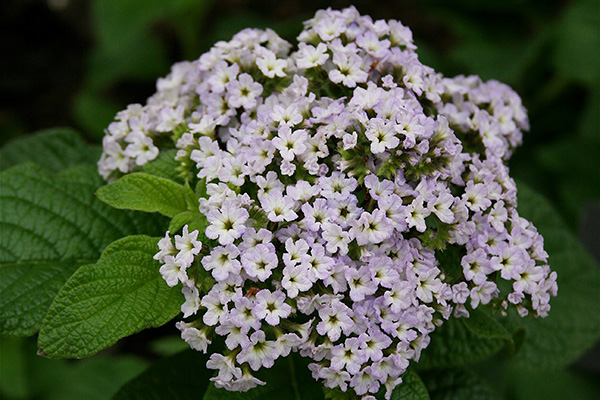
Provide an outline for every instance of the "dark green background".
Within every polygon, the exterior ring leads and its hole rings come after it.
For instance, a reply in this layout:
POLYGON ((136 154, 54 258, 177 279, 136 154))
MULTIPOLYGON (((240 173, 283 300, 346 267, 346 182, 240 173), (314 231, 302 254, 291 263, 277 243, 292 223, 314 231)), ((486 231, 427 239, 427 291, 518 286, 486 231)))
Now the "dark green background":
MULTIPOLYGON (((328 6, 341 9, 351 2, 213 0, 48 0, 5 0, 0 3, 0 144, 43 128, 66 126, 77 128, 90 143, 100 143, 104 129, 118 111, 133 102, 142 102, 155 91, 155 79, 168 73, 170 65, 176 61, 195 59, 218 40, 227 40, 243 27, 270 27, 291 43, 302 28, 301 22, 311 17, 316 10, 328 6)), ((419 1, 354 1, 359 11, 376 19, 398 19, 411 28, 422 61, 448 76, 472 74, 509 83, 521 96, 530 116, 531 130, 524 135, 524 143, 510 161, 511 175, 543 193, 555 206, 573 231, 599 259, 600 193, 600 31, 600 2, 595 0, 419 1)), ((31 355, 35 348, 28 340, 2 338, 0 344, 0 394, 7 398, 108 398, 122 383, 142 370, 148 361, 181 348, 179 341, 171 341, 172 325, 122 341, 111 353, 126 354, 115 361, 99 358, 77 363, 42 360, 31 355), (65 387, 70 397, 60 397, 56 389, 65 387), (90 395, 87 385, 97 386, 90 395)), ((598 393, 598 386, 588 386, 600 374, 598 351, 576 364, 568 373, 515 379, 524 394, 529 387, 547 387, 552 394, 565 397, 551 387, 579 387, 583 395, 598 393)), ((524 398, 512 392, 508 398, 524 398)))

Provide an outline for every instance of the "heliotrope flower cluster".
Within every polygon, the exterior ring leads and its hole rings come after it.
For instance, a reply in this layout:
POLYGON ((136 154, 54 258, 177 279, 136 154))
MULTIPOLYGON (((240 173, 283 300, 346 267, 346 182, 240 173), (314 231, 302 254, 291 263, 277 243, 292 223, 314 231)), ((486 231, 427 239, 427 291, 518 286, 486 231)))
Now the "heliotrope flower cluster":
POLYGON ((130 105, 108 128, 99 169, 104 178, 114 179, 156 158, 160 150, 176 147, 181 176, 206 188, 199 200, 199 210, 206 218, 206 230, 190 232, 186 225, 180 235, 167 232, 155 257, 162 265, 160 271, 169 286, 181 283, 186 300, 181 309, 187 321, 176 324, 191 347, 204 353, 216 335, 224 337, 226 352, 211 354, 207 366, 216 370, 215 386, 242 392, 262 383, 251 372, 274 365, 275 360, 295 351, 312 360, 311 373, 327 387, 353 391, 368 398, 384 387, 388 398, 411 361, 417 362, 434 329, 451 316, 469 316, 469 310, 487 304, 504 312, 513 306, 522 315, 546 316, 557 290, 556 273, 550 271, 542 238, 531 223, 517 215, 516 187, 505 164, 529 124, 518 94, 497 81, 482 82, 477 76, 446 78, 419 62, 410 30, 397 21, 374 21, 351 8, 340 11, 324 10, 306 22, 295 49, 270 30, 245 29, 228 42, 219 42, 197 61, 177 63, 145 105, 130 105), (453 272, 438 260, 448 252, 457 255, 461 265, 453 272))

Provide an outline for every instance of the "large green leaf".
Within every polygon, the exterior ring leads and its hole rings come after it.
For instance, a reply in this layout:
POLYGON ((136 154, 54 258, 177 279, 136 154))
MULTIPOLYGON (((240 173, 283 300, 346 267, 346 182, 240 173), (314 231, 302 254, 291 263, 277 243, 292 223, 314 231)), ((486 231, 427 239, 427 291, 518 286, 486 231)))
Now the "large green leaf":
POLYGON ((479 308, 470 311, 470 317, 463 320, 468 330, 482 338, 489 339, 502 339, 511 343, 513 342, 513 338, 510 332, 497 320, 491 316, 485 311, 479 308))
POLYGON ((391 395, 391 400, 429 400, 430 398, 427 389, 418 374, 410 367, 402 376, 403 382, 394 389, 391 395))
POLYGON ((511 84, 517 83, 526 75, 527 71, 538 59, 550 37, 550 31, 541 29, 533 34, 522 27, 517 18, 506 18, 494 24, 489 24, 489 19, 475 18, 468 12, 459 12, 456 8, 448 7, 445 10, 443 5, 432 11, 435 16, 436 12, 447 24, 449 30, 456 38, 445 50, 447 54, 445 62, 450 62, 459 68, 452 73, 462 73, 466 72, 476 74, 484 80, 495 79, 511 84))
POLYGON ((423 352, 418 364, 419 368, 440 368, 460 366, 478 361, 486 358, 498 352, 504 345, 504 340, 497 338, 486 338, 474 333, 468 328, 463 320, 452 317, 441 326, 436 329, 431 335, 431 341, 429 345, 423 352))
POLYGON ((569 137, 538 149, 536 153, 536 159, 553 176, 557 193, 559 198, 554 201, 561 206, 562 214, 573 218, 571 225, 576 226, 579 214, 585 205, 600 198, 600 157, 600 146, 596 143, 598 139, 588 140, 580 135, 569 137))
POLYGON ((498 400, 503 399, 494 390, 486 385, 478 376, 471 372, 461 369, 454 368, 448 369, 436 370, 421 374, 421 376, 432 400, 498 400))
POLYGON ((0 398, 5 399, 74 400, 107 400, 118 391, 119 387, 143 371, 147 362, 131 355, 100 355, 86 360, 60 360, 43 358, 36 355, 36 344, 34 338, 10 337, 0 337, 0 398))
POLYGON ((0 171, 21 163, 30 161, 35 162, 47 172, 58 172, 68 167, 80 164, 95 164, 100 157, 100 148, 86 143, 76 131, 68 128, 56 128, 42 131, 8 142, 0 151, 0 171))
POLYGON ((24 338, 14 337, 0 336, 0 398, 12 398, 21 399, 29 397, 31 391, 27 381, 27 369, 26 356, 22 348, 24 338))
POLYGON ((513 399, 518 400, 562 400, 566 399, 589 400, 597 400, 600 393, 600 381, 592 374, 587 374, 572 370, 542 371, 523 371, 522 369, 506 368, 505 372, 510 382, 510 392, 513 393, 513 399))
POLYGON ((571 78, 583 83, 593 84, 597 83, 600 66, 600 12, 600 2, 596 0, 579 0, 571 4, 558 24, 556 39, 557 43, 554 58, 554 63, 560 74, 567 78, 571 78))
POLYGON ((307 367, 308 362, 295 354, 290 354, 289 356, 278 360, 272 368, 268 369, 262 369, 255 373, 256 377, 266 382, 266 385, 257 387, 246 392, 230 392, 224 389, 218 389, 211 383, 204 395, 203 400, 239 400, 278 399, 301 400, 322 399, 323 397, 321 384, 313 379, 307 367))
POLYGON ((128 355, 123 355, 116 357, 110 357, 103 354, 92 358, 73 362, 66 360, 49 360, 39 357, 33 370, 31 380, 36 382, 31 385, 36 387, 37 396, 46 400, 108 400, 124 383, 144 370, 146 363, 138 358, 128 355))
POLYGON ((181 165, 175 158, 177 151, 178 150, 172 149, 170 150, 165 150, 161 151, 157 158, 147 163, 143 166, 143 170, 147 173, 160 177, 172 180, 179 183, 183 183, 183 182, 176 169, 181 165))
POLYGON ((51 357, 62 357, 79 358, 91 355, 113 344, 119 339, 147 328, 161 326, 177 315, 183 300, 179 287, 167 287, 159 272, 160 264, 152 258, 157 251, 158 239, 142 235, 125 237, 109 245, 96 264, 85 265, 79 268, 59 291, 45 317, 40 331, 38 344, 42 352, 51 357))
POLYGON ((193 350, 187 350, 159 361, 150 368, 123 386, 114 396, 112 400, 161 400, 165 399, 178 400, 198 400, 208 386, 209 379, 215 372, 206 368, 208 356, 193 350))
POLYGON ((186 199, 189 194, 185 187, 168 179, 144 173, 134 173, 124 176, 112 183, 99 189, 97 192, 98 197, 107 204, 120 209, 138 210, 148 212, 158 212, 171 217, 188 210, 188 203, 186 199))
POLYGON ((519 183, 519 208, 520 215, 532 221, 544 238, 545 249, 549 254, 549 266, 558 273, 558 296, 550 300, 551 309, 547 318, 519 318, 515 316, 510 320, 515 326, 523 328, 526 332, 525 340, 520 351, 516 356, 514 361, 519 366, 538 369, 563 367, 574 361, 600 339, 600 269, 598 265, 569 231, 547 200, 524 185, 519 183))
POLYGON ((160 235, 162 222, 141 213, 119 211, 104 204, 95 197, 94 192, 103 182, 93 167, 79 167, 66 170, 56 175, 50 175, 42 168, 33 164, 24 164, 9 169, 0 173, 0 226, 2 233, 0 240, 0 333, 14 335, 32 335, 38 330, 43 318, 55 295, 67 279, 80 265, 96 262, 102 251, 109 243, 124 236, 143 232, 160 235))

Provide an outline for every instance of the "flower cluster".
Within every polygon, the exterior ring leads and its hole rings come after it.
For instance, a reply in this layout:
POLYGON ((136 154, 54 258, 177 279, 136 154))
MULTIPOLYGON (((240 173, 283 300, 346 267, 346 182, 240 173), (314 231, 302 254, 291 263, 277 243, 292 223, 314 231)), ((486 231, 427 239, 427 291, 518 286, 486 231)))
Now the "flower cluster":
POLYGON ((310 366, 313 376, 326 386, 368 397, 384 388, 388 399, 412 359, 416 362, 435 328, 451 316, 469 316, 469 310, 487 304, 505 313, 512 306, 522 315, 546 316, 557 290, 556 273, 550 271, 541 235, 516 210, 516 187, 505 164, 529 123, 519 97, 507 86, 495 81, 483 82, 477 77, 446 78, 419 62, 410 30, 397 21, 374 21, 350 8, 341 11, 323 10, 305 24, 296 49, 269 30, 245 29, 228 42, 219 42, 197 61, 175 64, 170 75, 158 81, 158 92, 144 105, 131 105, 108 128, 99 169, 104 178, 113 179, 157 157, 159 149, 176 148, 181 176, 203 188, 198 207, 205 219, 206 229, 172 235, 167 232, 155 257, 164 265, 159 270, 170 287, 181 283, 186 300, 181 309, 187 321, 177 325, 192 348, 206 352, 215 335, 225 337, 226 352, 211 354, 207 367, 217 370, 215 385, 240 392, 262 384, 251 372, 272 367, 276 359, 295 351, 313 360, 310 366), (454 271, 438 261, 447 254, 453 254, 461 265, 454 271))

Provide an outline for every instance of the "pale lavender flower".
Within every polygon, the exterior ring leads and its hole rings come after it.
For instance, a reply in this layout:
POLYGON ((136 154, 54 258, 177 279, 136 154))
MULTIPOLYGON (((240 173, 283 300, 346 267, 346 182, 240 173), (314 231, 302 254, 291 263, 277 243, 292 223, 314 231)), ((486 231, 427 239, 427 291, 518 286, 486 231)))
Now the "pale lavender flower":
POLYGON ((353 311, 340 302, 335 302, 329 306, 319 309, 319 315, 320 321, 316 327, 317 332, 322 335, 327 335, 331 341, 335 342, 339 339, 342 333, 347 334, 351 332, 353 324, 353 321, 350 316, 353 311))
POLYGON ((171 255, 164 256, 164 264, 160 267, 159 271, 161 275, 166 282, 168 286, 172 287, 176 285, 180 282, 186 282, 188 279, 186 271, 186 266, 179 262, 171 255))
POLYGON ((241 260, 244 270, 249 277, 256 279, 260 281, 264 281, 271 276, 273 269, 277 267, 278 263, 278 259, 272 244, 265 244, 261 243, 253 247, 246 250, 242 255, 241 260))
POLYGON ((313 282, 309 278, 309 270, 306 266, 300 265, 295 266, 286 266, 283 270, 283 277, 281 281, 281 285, 287 292, 287 296, 290 298, 295 298, 300 292, 304 292, 308 290, 313 286, 313 282))
POLYGON ((202 264, 205 270, 210 271, 213 277, 218 281, 223 281, 231 275, 235 275, 239 273, 241 269, 240 261, 236 258, 240 255, 239 249, 230 244, 225 246, 218 246, 212 249, 209 255, 202 258, 202 264))
POLYGON ((244 107, 246 109, 250 109, 256 107, 257 103, 257 97, 262 93, 263 89, 262 85, 254 81, 250 75, 246 73, 243 73, 238 76, 236 80, 233 80, 226 84, 227 94, 227 101, 232 108, 244 107))
POLYGON ((288 161, 292 161, 297 156, 306 150, 305 142, 307 138, 307 134, 305 130, 296 130, 292 132, 291 128, 287 125, 282 125, 278 131, 278 135, 272 141, 273 145, 278 149, 283 159, 288 161))
POLYGON ((283 301, 287 298, 284 293, 280 291, 271 292, 266 289, 261 289, 256 295, 256 303, 254 310, 255 315, 260 319, 264 319, 268 324, 273 326, 278 325, 281 318, 285 318, 292 312, 292 307, 283 301))
POLYGON ((227 299, 223 295, 223 294, 212 289, 209 293, 202 298, 200 302, 201 305, 206 308, 206 311, 202 318, 203 321, 206 325, 211 326, 217 325, 217 323, 224 321, 228 313, 227 299))
POLYGON ((370 120, 365 133, 366 137, 371 141, 370 149, 373 154, 378 154, 382 153, 388 149, 394 149, 399 145, 400 141, 396 134, 394 127, 391 121, 387 121, 381 118, 375 118, 370 120))
POLYGON ((242 370, 235 365, 235 358, 233 353, 227 356, 217 353, 213 353, 210 357, 205 366, 210 369, 214 369, 219 371, 217 378, 210 378, 212 379, 219 380, 225 382, 231 381, 234 378, 239 379, 242 375, 242 370))
POLYGON ((253 333, 250 338, 250 344, 246 347, 236 356, 236 360, 240 363, 248 363, 253 370, 256 371, 262 367, 269 368, 274 365, 274 360, 280 356, 275 351, 275 346, 273 342, 266 340, 264 331, 259 330, 253 333))
POLYGON ((288 64, 288 61, 285 59, 278 59, 275 54, 271 51, 263 47, 258 46, 254 49, 257 55, 256 64, 265 77, 274 78, 275 76, 280 77, 284 77, 287 75, 284 71, 288 64))
POLYGON ((169 255, 174 256, 178 253, 178 251, 173 244, 169 231, 167 231, 162 239, 158 241, 159 252, 152 257, 160 262, 164 262, 165 257, 169 255))
POLYGON ((192 349, 206 353, 208 346, 212 342, 206 337, 207 332, 206 328, 200 330, 192 324, 186 323, 182 321, 178 321, 176 324, 177 329, 181 330, 181 336, 184 341, 189 344, 192 349))
POLYGON ((319 43, 316 47, 301 42, 299 45, 299 49, 298 56, 296 59, 296 64, 298 68, 305 69, 312 68, 316 67, 325 63, 329 57, 327 53, 327 46, 323 43, 319 43))
POLYGON ((279 191, 271 191, 260 197, 261 208, 267 213, 267 217, 271 222, 292 221, 299 217, 294 210, 295 204, 293 200, 289 196, 285 196, 279 191))
POLYGON ((391 222, 387 217, 384 211, 376 209, 371 213, 363 212, 358 220, 353 225, 350 231, 356 239, 357 243, 360 245, 371 243, 375 244, 380 243, 389 238, 392 232, 392 227, 391 222))
POLYGON ((236 238, 240 238, 246 229, 245 223, 250 216, 247 210, 238 206, 233 201, 226 201, 220 209, 211 209, 207 215, 207 219, 210 224, 206 229, 205 233, 208 238, 214 239, 218 239, 221 245, 232 244, 236 238))

